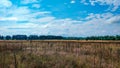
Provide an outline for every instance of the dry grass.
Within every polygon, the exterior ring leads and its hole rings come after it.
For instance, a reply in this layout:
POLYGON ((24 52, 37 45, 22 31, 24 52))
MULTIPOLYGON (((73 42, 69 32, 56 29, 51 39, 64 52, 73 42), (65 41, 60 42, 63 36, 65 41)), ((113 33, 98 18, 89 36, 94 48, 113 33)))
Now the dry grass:
POLYGON ((0 68, 107 68, 120 68, 120 41, 99 41, 95 41, 87 40, 89 41, 83 40, 84 41, 72 40, 45 40, 37 41, 39 40, 29 41, 14 41, 10 40, 12 41, 0 41, 0 68))

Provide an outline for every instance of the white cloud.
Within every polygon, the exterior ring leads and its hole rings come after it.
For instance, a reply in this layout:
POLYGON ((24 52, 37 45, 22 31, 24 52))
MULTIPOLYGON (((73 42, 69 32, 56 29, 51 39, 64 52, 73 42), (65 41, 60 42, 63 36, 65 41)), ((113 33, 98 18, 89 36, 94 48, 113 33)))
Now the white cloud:
POLYGON ((41 32, 45 29, 45 25, 42 23, 45 22, 47 23, 55 19, 56 18, 50 15, 51 12, 47 11, 37 11, 31 10, 27 7, 23 6, 22 7, 18 7, 14 6, 16 7, 12 7, 8 9, 0 10, 1 14, 2 14, 0 18, 0 25, 1 29, 0 27, 1 32, 0 33, 2 34, 6 34, 4 35, 9 34, 29 34, 27 35, 31 34, 35 34, 33 33, 40 34, 47 34, 47 32, 41 32), (24 23, 20 22, 23 21, 24 21, 24 23), (6 11, 10 10, 9 11, 9 12, 6 11), (34 32, 31 32, 32 31, 34 32))
POLYGON ((95 5, 96 3, 102 5, 109 5, 110 7, 113 6, 112 11, 116 11, 120 6, 120 4, 119 0, 90 0, 88 1, 92 4, 90 5, 95 5))
MULTIPOLYGON (((92 14, 90 14, 84 19, 87 21, 73 20, 69 18, 63 19, 58 19, 52 16, 46 16, 38 18, 39 19, 34 18, 30 18, 27 23, 14 23, 8 26, 6 26, 2 27, 4 26, 0 27, 5 29, 0 29, 2 34, 4 33, 6 34, 12 32, 12 34, 25 34, 29 35, 31 34, 48 35, 54 35, 71 36, 85 36, 102 35, 113 35, 120 34, 120 29, 119 31, 120 27, 119 28, 120 24, 116 24, 114 23, 119 23, 120 19, 120 17, 118 14, 117 16, 110 13, 96 14, 90 13, 92 14), (47 23, 44 23, 45 22, 47 23)), ((36 12, 35 16, 35 18, 37 14, 36 12)))
POLYGON ((30 9, 27 7, 23 7, 25 6, 21 7, 16 7, 8 10, 10 11, 8 12, 9 14, 18 15, 25 15, 30 13, 30 9), (13 10, 14 10, 14 11, 13 12, 13 10))
POLYGON ((40 5, 38 4, 33 4, 32 7, 35 8, 40 8, 40 5))
POLYGON ((0 21, 17 21, 19 19, 15 17, 8 17, 6 18, 0 18, 0 21))
POLYGON ((72 4, 76 2, 73 0, 69 3, 73 3, 72 4))
POLYGON ((38 11, 40 12, 31 10, 27 7, 24 6, 20 7, 13 7, 9 9, 9 11, 7 9, 4 11, 8 11, 8 12, 1 11, 1 14, 4 14, 0 16, 3 16, 5 18, 12 17, 16 17, 17 19, 17 21, 31 21, 29 20, 37 19, 43 17, 51 15, 50 14, 50 12, 46 11, 38 11), (13 10, 14 10, 14 11, 13 12, 13 10))
POLYGON ((85 22, 84 21, 80 21, 69 19, 54 19, 51 21, 46 23, 46 24, 37 23, 33 22, 31 23, 15 24, 17 25, 13 24, 15 25, 6 26, 8 29, 8 27, 13 29, 10 29, 6 30, 7 32, 12 31, 10 32, 16 31, 18 31, 13 33, 19 33, 17 34, 23 33, 24 35, 24 33, 29 35, 30 34, 48 35, 55 35, 70 36, 84 36, 99 35, 111 35, 120 34, 119 31, 120 33, 119 27, 120 25, 114 25, 114 23, 110 23, 110 24, 107 23, 107 19, 101 18, 98 19, 96 18, 89 20, 85 22), (18 28, 20 29, 17 29, 18 28), (27 28, 29 29, 26 29, 27 28))
MULTIPOLYGON (((120 34, 120 24, 115 25, 115 23, 119 23, 120 21, 120 17, 119 15, 115 15, 111 13, 107 13, 99 14, 90 13, 85 19, 84 17, 84 21, 80 20, 73 20, 69 18, 62 19, 58 19, 50 14, 52 13, 48 11, 37 11, 32 10, 27 7, 23 6, 19 7, 12 7, 8 10, 9 9, 0 10, 1 15, 0 22, 0 27, 1 34, 28 34, 26 35, 32 34, 36 34, 45 35, 49 34, 54 35, 73 36, 82 36, 99 35, 120 34), (26 21, 23 23, 17 23, 20 21, 26 21), (6 22, 3 22, 4 21, 6 22)), ((37 8, 39 7, 39 6, 35 4, 32 5, 37 8)), ((71 3, 75 3, 75 1, 71 1, 71 3)), ((31 2, 25 2, 27 3, 31 3, 31 2)), ((36 1, 34 0, 32 3, 36 1)), ((96 4, 95 2, 94 4, 96 4)))
POLYGON ((38 27, 38 24, 32 23, 23 23, 21 24, 20 22, 19 24, 15 24, 11 26, 7 26, 7 28, 17 29, 15 28, 19 29, 18 28, 20 29, 21 28, 33 28, 38 27))
POLYGON ((92 23, 94 19, 94 23, 96 21, 97 22, 101 22, 105 24, 105 23, 108 24, 120 23, 120 15, 113 15, 112 13, 108 13, 98 14, 90 13, 85 19, 89 21, 92 21, 92 23))
POLYGON ((8 7, 12 6, 12 2, 9 0, 0 0, 0 7, 8 7))
POLYGON ((107 20, 107 23, 111 23, 109 24, 116 23, 120 23, 120 15, 116 16, 114 16, 107 20))
POLYGON ((87 0, 82 0, 79 2, 85 5, 87 5, 89 4, 85 1, 87 0))
POLYGON ((39 0, 21 0, 21 3, 24 4, 35 3, 39 2, 37 1, 39 0))
POLYGON ((56 17, 52 17, 46 16, 48 17, 43 17, 35 19, 31 19, 30 22, 34 22, 41 23, 47 23, 54 20, 55 18, 56 17))
POLYGON ((25 21, 29 19, 30 18, 32 18, 32 16, 28 16, 31 14, 31 10, 27 7, 22 6, 24 7, 13 7, 8 10, 5 11, 9 11, 5 13, 3 12, 4 15, 2 16, 7 17, 16 17, 18 21, 25 21))
POLYGON ((90 4, 94 6, 97 4, 102 5, 108 5, 109 6, 108 10, 115 11, 120 7, 120 1, 118 0, 87 0, 89 1, 85 0, 81 0, 81 4, 82 3, 86 5, 90 4))
POLYGON ((112 13, 108 13, 98 14, 91 13, 89 14, 88 15, 85 19, 87 20, 96 19, 107 19, 112 17, 114 15, 112 13))

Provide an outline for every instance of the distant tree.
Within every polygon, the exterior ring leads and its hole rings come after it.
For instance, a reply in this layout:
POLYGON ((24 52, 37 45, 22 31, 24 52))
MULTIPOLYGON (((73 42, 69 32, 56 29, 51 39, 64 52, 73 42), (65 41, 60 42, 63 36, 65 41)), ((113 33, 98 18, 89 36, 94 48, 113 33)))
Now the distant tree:
POLYGON ((4 40, 4 36, 0 35, 0 40, 4 40))
POLYGON ((27 40, 27 36, 25 35, 13 35, 12 38, 14 40, 27 40))
POLYGON ((30 40, 38 40, 39 38, 39 36, 37 35, 31 35, 27 38, 30 40))
POLYGON ((120 40, 120 35, 116 35, 115 40, 120 40))
POLYGON ((12 38, 12 37, 8 35, 4 38, 7 40, 11 40, 12 38))
POLYGON ((28 36, 26 35, 18 35, 8 36, 10 35, 4 36, 0 35, 0 40, 47 40, 45 39, 49 40, 56 39, 71 40, 120 40, 120 35, 112 36, 107 35, 105 36, 96 36, 82 37, 64 37, 60 36, 48 35, 47 36, 43 35, 40 36, 36 35, 32 35, 28 36))
POLYGON ((109 35, 105 36, 96 36, 86 37, 86 40, 114 40, 118 39, 118 35, 117 37, 113 36, 107 36, 109 35))
POLYGON ((47 37, 43 35, 39 36, 40 41, 41 40, 43 40, 47 37))
POLYGON ((56 36, 50 35, 46 36, 42 35, 44 36, 39 36, 39 39, 43 40, 46 39, 63 39, 63 37, 61 36, 56 36))

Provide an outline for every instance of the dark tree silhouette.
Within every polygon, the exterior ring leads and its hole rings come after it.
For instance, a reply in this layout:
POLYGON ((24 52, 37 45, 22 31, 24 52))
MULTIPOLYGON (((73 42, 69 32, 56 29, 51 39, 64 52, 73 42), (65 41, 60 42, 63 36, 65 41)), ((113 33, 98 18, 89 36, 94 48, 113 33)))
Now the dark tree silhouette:
POLYGON ((4 38, 7 40, 11 40, 12 38, 12 37, 8 35, 4 38))
POLYGON ((107 36, 109 35, 105 36, 96 36, 82 37, 64 37, 60 36, 48 35, 44 36, 46 35, 37 36, 39 35, 28 35, 30 36, 24 35, 18 35, 8 36, 10 35, 4 36, 0 35, 0 40, 52 40, 53 39, 58 40, 56 39, 61 40, 59 39, 64 40, 120 40, 120 35, 112 36, 107 36))

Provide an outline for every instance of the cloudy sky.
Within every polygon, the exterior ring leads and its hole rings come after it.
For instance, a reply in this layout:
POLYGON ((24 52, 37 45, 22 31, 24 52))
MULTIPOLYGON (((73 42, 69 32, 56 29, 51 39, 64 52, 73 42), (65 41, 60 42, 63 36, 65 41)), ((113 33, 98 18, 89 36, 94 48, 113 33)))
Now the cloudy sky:
POLYGON ((112 35, 120 35, 120 0, 0 0, 0 35, 7 35, 22 34, 31 35, 29 34, 46 35, 53 35, 72 36, 85 36, 112 35))

